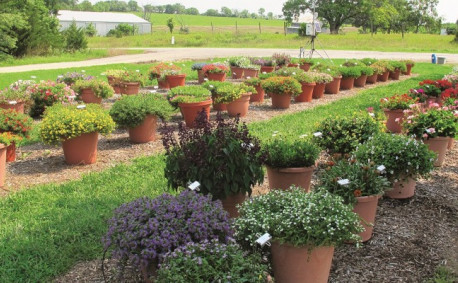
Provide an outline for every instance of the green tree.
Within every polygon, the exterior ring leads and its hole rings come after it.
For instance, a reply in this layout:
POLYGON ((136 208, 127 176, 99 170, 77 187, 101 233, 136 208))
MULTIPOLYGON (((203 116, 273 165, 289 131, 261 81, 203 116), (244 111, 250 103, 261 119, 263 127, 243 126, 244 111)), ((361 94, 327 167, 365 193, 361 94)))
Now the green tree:
POLYGON ((83 50, 87 48, 87 41, 85 35, 85 30, 82 28, 78 28, 75 21, 73 21, 69 28, 64 31, 63 33, 65 37, 65 43, 66 41, 65 49, 66 51, 73 52, 80 50, 83 50))
POLYGON ((197 8, 191 7, 189 8, 187 8, 184 13, 190 15, 199 15, 199 10, 197 8))
POLYGON ((409 5, 411 8, 412 13, 410 15, 410 21, 415 28, 415 33, 418 33, 421 26, 424 26, 432 22, 437 21, 438 16, 436 8, 438 4, 439 0, 409 0, 409 5))
POLYGON ((260 18, 264 18, 265 9, 263 8, 259 8, 258 12, 260 17, 260 18))
POLYGON ((268 12, 267 17, 270 21, 271 20, 275 17, 274 16, 272 12, 268 12))
POLYGON ((167 21, 167 25, 169 29, 170 33, 173 33, 174 25, 174 20, 173 18, 169 18, 167 21))
POLYGON ((219 12, 215 9, 208 9, 204 14, 204 15, 209 16, 219 16, 219 12))
POLYGON ((127 4, 129 11, 135 12, 140 11, 141 11, 141 9, 136 1, 132 0, 130 0, 127 4))
POLYGON ((92 23, 88 23, 90 24, 86 26, 85 31, 86 36, 91 37, 93 37, 97 35, 97 31, 93 23, 91 22, 92 23))
POLYGON ((221 15, 225 17, 231 17, 232 15, 232 10, 227 7, 222 7, 221 10, 221 15))
POLYGON ((2 60, 12 54, 13 54, 17 46, 18 36, 15 32, 15 30, 24 30, 26 26, 27 22, 25 20, 21 15, 17 14, 6 13, 2 13, 0 17, 0 60, 2 60))

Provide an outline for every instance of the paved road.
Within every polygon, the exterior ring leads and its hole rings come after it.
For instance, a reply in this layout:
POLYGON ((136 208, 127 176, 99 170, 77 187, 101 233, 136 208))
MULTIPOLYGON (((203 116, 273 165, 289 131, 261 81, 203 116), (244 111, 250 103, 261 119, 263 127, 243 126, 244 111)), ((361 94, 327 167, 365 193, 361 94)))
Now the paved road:
MULTIPOLYGON (((146 54, 140 54, 124 55, 83 61, 28 65, 0 68, 0 73, 6 73, 67 68, 72 68, 121 63, 135 63, 161 61, 169 61, 193 59, 193 60, 235 56, 270 56, 274 53, 287 53, 294 57, 298 57, 299 53, 299 49, 275 49, 233 48, 131 48, 145 50, 146 54)), ((420 62, 430 62, 431 53, 386 52, 368 51, 355 51, 333 50, 325 51, 330 58, 355 58, 359 59, 367 57, 382 59, 410 59, 420 62)), ((437 56, 442 56, 446 57, 447 63, 458 64, 458 54, 442 54, 438 53, 437 56)), ((318 50, 319 54, 326 58, 324 50, 318 50)), ((313 57, 320 57, 316 53, 313 57)))

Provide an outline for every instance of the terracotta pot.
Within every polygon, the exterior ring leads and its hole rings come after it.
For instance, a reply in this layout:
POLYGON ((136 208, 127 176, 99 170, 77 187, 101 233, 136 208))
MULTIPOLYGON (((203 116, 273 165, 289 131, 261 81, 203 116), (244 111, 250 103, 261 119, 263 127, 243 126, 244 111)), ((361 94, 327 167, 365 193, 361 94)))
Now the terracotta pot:
POLYGON ((274 71, 275 71, 275 67, 273 66, 261 66, 260 71, 262 73, 270 73, 274 71))
POLYGON ((375 72, 373 75, 367 77, 366 82, 368 84, 375 84, 377 82, 378 76, 375 72))
POLYGON ((158 83, 158 88, 161 89, 170 89, 168 82, 166 79, 162 80, 161 79, 157 79, 158 83))
POLYGON ((218 111, 227 111, 227 104, 222 103, 214 104, 213 102, 213 110, 218 111))
POLYGON ((207 114, 208 120, 210 116, 210 106, 212 103, 212 99, 201 102, 193 103, 179 103, 179 106, 181 110, 185 120, 186 126, 191 128, 194 127, 194 123, 199 113, 204 109, 207 114))
POLYGON ((401 73, 400 69, 395 69, 395 70, 390 72, 389 74, 389 78, 393 80, 399 80, 400 75, 401 73))
POLYGON ((136 127, 132 128, 129 128, 129 137, 131 142, 136 143, 145 143, 156 140, 157 117, 154 115, 148 114, 145 118, 141 124, 136 127))
POLYGON ((24 102, 22 101, 12 101, 9 103, 4 103, 0 104, 0 108, 5 109, 12 109, 16 111, 17 112, 24 114, 24 102))
POLYGON ((349 90, 353 88, 354 84, 354 82, 355 78, 349 77, 345 77, 347 78, 342 78, 341 81, 340 86, 340 90, 349 90))
POLYGON ((230 68, 231 70, 232 75, 232 79, 241 79, 243 76, 244 70, 243 68, 231 66, 230 68))
POLYGON ((226 77, 226 73, 224 72, 222 73, 208 73, 207 76, 208 80, 213 81, 225 81, 226 77))
POLYGON ((122 82, 122 93, 128 95, 138 94, 140 87, 140 82, 122 82))
POLYGON ((342 78, 341 76, 339 77, 334 78, 332 82, 326 84, 325 89, 325 93, 328 94, 336 94, 339 92, 341 80, 342 78))
POLYGON ((354 82, 354 86, 357 87, 365 87, 367 79, 367 75, 361 75, 361 76, 355 79, 354 82))
POLYGON ((287 67, 298 68, 299 68, 299 64, 289 63, 287 66, 287 67))
POLYGON ((303 64, 302 64, 298 67, 301 69, 305 71, 306 72, 310 70, 311 66, 311 64, 305 63, 303 64))
POLYGON ((275 282, 279 282, 294 283, 298 282, 305 283, 327 283, 334 253, 334 247, 314 247, 309 254, 309 247, 297 247, 287 244, 279 244, 278 242, 274 241, 271 246, 272 260, 275 282))
POLYGON ((246 79, 251 78, 258 77, 259 73, 259 70, 253 69, 244 69, 243 78, 246 79))
POLYGON ((357 213, 361 218, 360 222, 361 224, 366 230, 358 234, 362 237, 362 241, 365 242, 369 240, 372 236, 373 228, 375 221, 376 212, 378 203, 379 195, 372 195, 374 196, 357 197, 357 202, 354 207, 353 212, 357 213))
POLYGON ((393 199, 405 199, 414 196, 415 192, 416 181, 411 178, 409 178, 405 181, 394 182, 393 189, 385 192, 385 196, 386 196, 393 199))
POLYGON ((63 141, 62 144, 63 149, 66 163, 72 165, 77 165, 92 164, 96 162, 97 153, 98 135, 97 131, 92 133, 86 133, 74 138, 63 141))
POLYGON ((269 186, 270 190, 277 189, 286 190, 293 185, 303 188, 306 192, 310 192, 310 188, 312 176, 315 168, 314 166, 309 167, 289 168, 272 168, 267 166, 267 171, 269 186))
POLYGON ((221 200, 222 204, 224 210, 228 212, 230 218, 236 218, 240 215, 236 206, 244 202, 246 198, 246 194, 239 192, 239 193, 232 195, 228 196, 224 199, 221 200))
POLYGON ((200 84, 204 83, 205 79, 204 81, 205 77, 205 74, 203 70, 197 70, 198 76, 198 83, 200 84))
POLYGON ((435 168, 436 167, 440 167, 443 165, 450 137, 437 137, 435 138, 431 138, 427 140, 424 141, 424 143, 429 146, 427 147, 432 151, 439 155, 438 156, 434 163, 435 168))
POLYGON ((3 187, 5 182, 6 170, 6 161, 7 149, 5 145, 4 144, 0 144, 0 187, 3 187))
POLYGON ((259 84, 255 86, 255 88, 257 93, 251 95, 250 102, 258 102, 262 103, 264 100, 265 93, 263 88, 262 88, 260 84, 259 84))
POLYGON ((389 75, 389 71, 386 71, 382 74, 378 74, 377 77, 377 81, 384 82, 386 82, 388 79, 389 75))
POLYGON ((392 110, 388 109, 383 109, 384 112, 387 118, 386 125, 387 128, 389 132, 394 133, 401 133, 402 131, 402 123, 405 118, 404 111, 405 110, 400 109, 396 109, 392 110), (399 118, 398 122, 395 121, 399 118))
POLYGON ((7 145, 6 158, 6 162, 14 162, 16 159, 16 146, 14 142, 12 142, 8 147, 7 145))
POLYGON ((117 84, 112 86, 114 91, 114 93, 119 94, 123 93, 122 92, 122 87, 121 89, 120 85, 117 84))
POLYGON ((401 73, 404 75, 409 75, 409 76, 411 75, 411 71, 413 66, 412 64, 406 64, 407 70, 404 72, 401 73))
POLYGON ((157 275, 157 262, 155 259, 154 262, 149 264, 146 266, 141 266, 140 269, 143 279, 143 282, 146 283, 153 283, 155 278, 157 275))
POLYGON ((97 97, 94 92, 91 88, 85 88, 81 90, 81 98, 84 103, 88 103, 101 104, 102 100, 102 98, 101 97, 97 97))
POLYGON ((449 150, 453 149, 455 140, 454 137, 449 137, 449 140, 447 148, 449 150))
POLYGON ((301 83, 302 91, 302 93, 298 96, 294 97, 295 102, 311 102, 312 100, 313 94, 313 90, 316 84, 314 83, 301 83))
POLYGON ((272 102, 272 107, 278 109, 286 109, 290 107, 291 99, 291 95, 277 94, 270 93, 272 94, 270 94, 272 102))
POLYGON ((245 117, 248 111, 251 94, 252 93, 246 93, 248 94, 243 94, 242 97, 241 97, 236 100, 231 102, 226 105, 227 109, 227 111, 230 117, 236 117, 239 113, 241 117, 245 117))
POLYGON ((314 88, 313 91, 312 98, 315 99, 319 99, 323 97, 324 95, 326 83, 317 83, 314 88))
POLYGON ((107 80, 110 85, 112 86, 116 84, 116 80, 115 77, 111 76, 107 76, 107 80))
POLYGON ((170 89, 180 86, 184 86, 185 84, 186 78, 186 74, 182 74, 184 75, 167 75, 166 78, 168 84, 170 89))

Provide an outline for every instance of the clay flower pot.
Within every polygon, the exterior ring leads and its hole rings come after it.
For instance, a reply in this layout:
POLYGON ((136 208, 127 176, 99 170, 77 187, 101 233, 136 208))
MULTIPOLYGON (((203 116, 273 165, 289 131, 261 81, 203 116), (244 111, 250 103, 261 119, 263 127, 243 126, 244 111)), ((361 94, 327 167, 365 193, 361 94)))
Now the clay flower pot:
POLYGON ((347 78, 342 78, 341 81, 340 86, 340 90, 349 90, 353 88, 354 84, 354 82, 355 78, 351 77, 345 77, 347 78))
POLYGON ((129 128, 129 138, 131 142, 136 143, 145 143, 156 140, 157 117, 154 115, 147 115, 142 123, 136 127, 132 128, 129 128))
POLYGON ((369 84, 375 84, 377 82, 378 76, 375 72, 373 75, 369 76, 367 76, 366 83, 369 84))
POLYGON ((259 73, 259 71, 255 69, 242 69, 244 70, 243 77, 245 79, 251 78, 258 77, 259 73))
POLYGON ((243 68, 231 66, 230 68, 231 70, 232 75, 232 79, 242 79, 244 71, 244 69, 243 68))
POLYGON ((262 73, 270 73, 274 71, 275 71, 275 67, 273 66, 261 66, 260 71, 262 73))
POLYGON ((273 94, 270 94, 272 102, 272 107, 278 109, 286 109, 290 107, 291 99, 291 95, 275 94, 271 93, 273 94))
POLYGON ((315 99, 319 99, 323 97, 324 95, 326 83, 317 83, 314 88, 313 91, 312 98, 315 99))
POLYGON ((339 92, 341 80, 342 78, 341 76, 339 77, 335 77, 332 82, 327 83, 325 87, 325 93, 328 94, 336 94, 339 92))
POLYGON ((291 63, 290 63, 286 66, 288 67, 299 68, 299 64, 291 63))
POLYGON ((4 103, 0 104, 0 108, 5 109, 12 109, 16 111, 17 112, 24 114, 24 102, 22 101, 11 101, 8 103, 4 103))
POLYGON ((382 74, 378 74, 377 77, 377 81, 384 82, 386 82, 388 79, 390 72, 388 71, 386 71, 382 74))
POLYGON ((413 66, 412 64, 406 64, 406 67, 408 69, 404 72, 402 72, 403 75, 407 75, 409 76, 411 75, 411 71, 413 66))
POLYGON ((394 183, 393 188, 394 189, 385 192, 385 196, 386 196, 393 199, 405 199, 414 196, 416 183, 415 179, 409 178, 405 181, 399 181, 394 183))
POLYGON ((334 250, 334 246, 314 247, 309 253, 309 247, 297 247, 287 244, 280 244, 274 240, 271 247, 273 269, 275 276, 275 282, 292 282, 327 283, 333 258, 334 250))
POLYGON ((138 94, 140 87, 140 82, 122 82, 122 93, 125 94, 129 95, 138 94))
POLYGON ((357 197, 357 202, 354 207, 353 212, 357 213, 361 218, 361 225, 366 229, 358 235, 362 236, 362 241, 365 242, 369 240, 372 236, 373 228, 375 221, 375 219, 379 196, 377 195, 369 196, 357 197))
POLYGON ((204 83, 205 79, 204 81, 205 77, 205 72, 204 74, 203 70, 197 70, 198 76, 198 83, 200 84, 204 83))
POLYGON ((121 89, 120 85, 116 84, 117 85, 112 85, 114 92, 114 93, 119 94, 123 93, 122 92, 122 87, 121 89))
POLYGON ((5 182, 6 170, 6 155, 7 149, 5 145, 4 144, 0 144, 0 187, 3 187, 5 182))
POLYGON ((449 150, 453 149, 455 140, 454 137, 449 137, 449 140, 447 148, 449 150))
POLYGON ((63 141, 62 144, 65 160, 67 164, 72 165, 77 165, 92 164, 96 162, 97 153, 98 135, 97 131, 92 133, 86 133, 74 138, 63 141))
POLYGON ((161 79, 157 79, 158 83, 158 88, 161 89, 170 89, 168 82, 166 79, 162 80, 161 79))
POLYGON ((248 94, 243 94, 242 97, 238 98, 238 99, 227 104, 226 105, 227 111, 230 117, 235 117, 240 114, 240 117, 245 117, 248 111, 251 94, 252 93, 246 93, 248 94))
POLYGON ((250 98, 250 102, 258 102, 262 103, 264 100, 265 93, 263 88, 262 88, 260 84, 259 84, 255 86, 255 88, 257 93, 256 94, 252 94, 250 98))
POLYGON ((226 73, 224 72, 222 73, 208 73, 207 76, 208 80, 213 81, 221 81, 221 82, 225 81, 226 77, 226 73))
POLYGON ((269 186, 270 190, 277 189, 286 190, 293 185, 303 188, 306 192, 310 192, 310 188, 312 176, 315 168, 314 166, 309 167, 289 168, 272 168, 267 166, 267 171, 269 186))
POLYGON ((184 75, 167 75, 166 78, 168 84, 170 89, 175 88, 173 87, 184 86, 185 84, 186 78, 186 74, 182 74, 184 75))
POLYGON ((392 133, 401 133, 402 129, 402 122, 404 119, 404 110, 400 109, 396 109, 392 110, 388 109, 383 109, 384 112, 387 117, 386 126, 388 130, 392 133))
POLYGON ((88 103, 92 103, 101 104, 102 100, 102 98, 101 97, 97 97, 94 92, 91 88, 85 88, 81 90, 81 98, 83 102, 88 103))
POLYGON ((235 218, 239 216, 239 214, 238 210, 236 206, 244 202, 246 198, 246 194, 239 192, 239 193, 232 195, 228 196, 224 199, 221 200, 222 204, 224 210, 228 212, 230 218, 235 218))
POLYGON ((435 168, 436 167, 440 167, 444 164, 445 156, 447 149, 449 141, 449 137, 437 137, 435 138, 428 138, 430 139, 424 141, 425 144, 429 146, 427 147, 432 151, 438 154, 438 156, 434 163, 435 168))
POLYGON ((212 104, 212 100, 210 99, 205 101, 193 103, 179 103, 179 106, 181 110, 185 120, 186 126, 191 128, 194 127, 194 123, 199 113, 203 110, 207 113, 207 117, 209 120, 210 112, 210 105, 212 104))
POLYGON ((12 143, 8 146, 7 145, 6 158, 6 162, 14 162, 16 159, 16 146, 14 142, 10 142, 12 143))
POLYGON ((213 110, 218 111, 227 111, 227 104, 222 103, 214 104, 213 102, 213 110))
POLYGON ((389 74, 389 78, 393 80, 399 80, 400 75, 401 73, 400 69, 395 69, 395 71, 391 71, 389 74))
POLYGON ((302 93, 294 98, 295 102, 310 102, 312 101, 314 86, 315 88, 316 83, 301 83, 302 89, 302 93))
POLYGON ((311 64, 305 63, 301 65, 298 67, 306 72, 310 70, 311 64))
POLYGON ((361 76, 355 79, 354 82, 354 87, 365 87, 367 79, 367 75, 361 75, 361 76))

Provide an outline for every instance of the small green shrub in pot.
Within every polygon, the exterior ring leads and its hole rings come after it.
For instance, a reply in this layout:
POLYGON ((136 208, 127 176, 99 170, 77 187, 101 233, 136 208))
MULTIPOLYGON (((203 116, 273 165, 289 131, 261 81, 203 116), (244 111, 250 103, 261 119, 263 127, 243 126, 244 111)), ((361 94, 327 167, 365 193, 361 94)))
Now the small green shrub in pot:
POLYGON ((262 81, 261 84, 262 87, 267 93, 272 94, 285 95, 298 96, 302 91, 301 85, 298 81, 293 78, 289 77, 271 77, 267 79, 262 81))
POLYGON ((293 67, 284 67, 272 73, 276 76, 289 77, 293 77, 300 74, 305 73, 302 69, 293 67))
POLYGON ((358 67, 364 64, 360 61, 355 59, 349 59, 351 60, 346 60, 343 64, 342 62, 342 66, 349 67, 358 67))
POLYGON ((235 67, 245 68, 248 66, 252 65, 252 63, 250 59, 246 57, 240 56, 238 57, 232 57, 228 59, 228 62, 230 66, 235 67))
POLYGON ((313 72, 302 72, 304 73, 300 73, 294 76, 294 80, 295 78, 299 83, 308 84, 315 83, 315 76, 311 73, 313 72))
POLYGON ((361 76, 361 71, 360 67, 354 66, 356 67, 341 67, 338 69, 343 78, 356 78, 360 76, 361 76))
POLYGON ((373 64, 378 61, 377 59, 373 58, 365 58, 358 60, 360 61, 367 66, 369 66, 373 64))
POLYGON ((113 96, 114 95, 114 91, 112 87, 105 81, 98 79, 94 79, 90 80, 77 80, 72 87, 73 90, 80 95, 81 95, 83 89, 91 89, 94 93, 95 96, 101 98, 108 98, 113 96))
POLYGON ((313 70, 319 72, 326 73, 332 76, 333 78, 337 78, 341 76, 341 74, 339 70, 339 67, 332 65, 320 63, 319 62, 313 66, 312 69, 313 70))
POLYGON ((254 77, 249 79, 248 79, 244 81, 245 86, 246 85, 255 87, 261 84, 261 79, 259 78, 254 77))
POLYGON ((273 168, 286 168, 309 167, 314 166, 315 162, 318 158, 321 150, 314 144, 307 140, 302 138, 297 139, 282 137, 278 138, 274 138, 263 144, 262 148, 266 157, 265 164, 273 168))
POLYGON ((214 97, 214 103, 229 103, 234 101, 240 98, 243 94, 252 93, 256 94, 256 89, 253 87, 243 83, 241 84, 229 84, 218 87, 216 91, 216 95, 214 97))
POLYGON ((279 67, 287 65, 291 62, 291 56, 287 54, 283 53, 276 53, 272 55, 272 60, 275 61, 276 65, 281 66, 279 67))
POLYGON ((327 83, 331 82, 333 79, 334 78, 330 75, 326 73, 312 72, 309 73, 314 77, 314 81, 318 84, 327 83))
POLYGON ((211 92, 207 89, 201 86, 180 86, 172 89, 168 92, 167 97, 168 101, 173 107, 178 108, 178 103, 193 103, 206 101, 211 99, 211 92))
POLYGON ((302 65, 307 64, 311 66, 313 66, 315 64, 315 60, 311 58, 300 58, 298 61, 299 64, 302 65))
POLYGON ((142 72, 129 70, 124 72, 121 78, 121 81, 127 83, 134 83, 139 82, 141 86, 143 86, 145 82, 145 78, 143 74, 141 73, 142 72))
POLYGON ((374 74, 374 72, 373 68, 372 68, 368 66, 359 66, 359 68, 362 76, 363 75, 370 76, 374 74))
POLYGON ((393 67, 393 71, 397 69, 403 72, 407 71, 406 63, 405 62, 392 60, 393 61, 389 61, 389 65, 390 65, 392 69, 393 67))
POLYGON ((391 65, 389 61, 383 60, 379 60, 371 65, 372 68, 372 66, 374 67, 381 71, 382 72, 378 72, 378 74, 385 73, 383 72, 389 71, 391 71, 390 72, 395 70, 395 68, 391 65))

